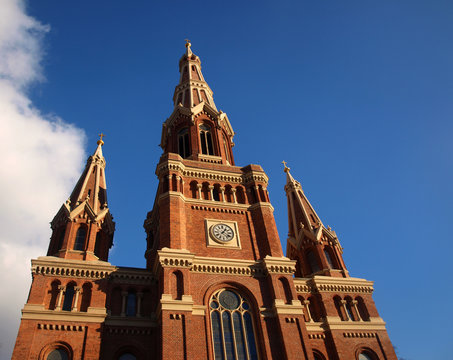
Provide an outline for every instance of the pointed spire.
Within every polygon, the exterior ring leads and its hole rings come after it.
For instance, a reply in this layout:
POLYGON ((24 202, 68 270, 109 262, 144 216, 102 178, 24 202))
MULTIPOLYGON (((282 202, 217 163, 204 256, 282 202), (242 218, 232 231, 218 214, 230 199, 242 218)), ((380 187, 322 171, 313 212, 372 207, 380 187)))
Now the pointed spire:
POLYGON ((311 276, 314 274, 319 274, 333 276, 347 277, 348 275, 342 256, 342 249, 335 232, 329 227, 325 227, 304 193, 300 183, 291 176, 290 169, 283 160, 287 181, 285 187, 285 191, 287 196, 288 210, 288 232, 287 255, 289 258, 298 260, 297 271, 297 276, 311 276))
POLYGON ((107 204, 107 198, 105 174, 106 163, 102 151, 104 133, 101 133, 94 153, 88 159, 84 170, 68 200, 62 206, 51 223, 53 233, 49 247, 48 254, 65 258, 88 260, 95 260, 99 259, 107 261, 109 249, 112 244, 113 234, 116 227, 107 204))
POLYGON ((290 169, 285 161, 283 161, 284 167, 284 171, 286 174, 287 181, 285 187, 288 200, 289 222, 290 226, 289 231, 292 236, 297 238, 301 228, 305 228, 314 232, 318 229, 323 226, 322 222, 305 195, 299 182, 294 179, 290 173, 290 169))
POLYGON ((107 207, 106 189, 105 170, 106 163, 102 151, 102 147, 104 143, 102 139, 105 135, 101 133, 100 138, 97 142, 97 147, 93 155, 88 158, 85 169, 80 178, 69 199, 71 209, 73 209, 86 200, 89 205, 95 214, 107 207))
POLYGON ((175 108, 176 106, 182 106, 189 109, 194 107, 203 102, 212 108, 217 111, 213 98, 213 93, 209 86, 205 81, 201 69, 201 62, 198 56, 193 53, 191 49, 191 42, 186 38, 186 50, 179 63, 180 77, 180 83, 176 86, 173 98, 175 108))

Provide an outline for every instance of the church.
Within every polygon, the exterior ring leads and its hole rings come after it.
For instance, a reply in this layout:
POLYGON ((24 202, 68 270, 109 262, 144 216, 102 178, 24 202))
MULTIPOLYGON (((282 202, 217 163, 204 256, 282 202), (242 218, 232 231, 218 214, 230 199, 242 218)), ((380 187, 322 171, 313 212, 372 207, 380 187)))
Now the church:
POLYGON ((52 233, 47 254, 32 260, 32 282, 28 298, 22 310, 21 322, 12 359, 75 360, 209 359, 214 360, 294 359, 327 360, 397 360, 393 347, 373 299, 373 282, 350 276, 342 256, 343 251, 336 232, 324 225, 298 182, 284 162, 289 229, 286 255, 283 251, 267 189, 268 177, 259 165, 235 165, 233 150, 234 131, 227 114, 217 110, 211 89, 203 77, 200 58, 192 52, 191 44, 187 41, 185 52, 179 62, 180 80, 173 95, 174 109, 162 126, 161 146, 164 151, 157 163, 156 172, 159 181, 154 203, 144 222, 146 234, 146 268, 121 267, 108 262, 116 227, 107 200, 106 171, 102 135, 73 191, 51 221, 52 233))

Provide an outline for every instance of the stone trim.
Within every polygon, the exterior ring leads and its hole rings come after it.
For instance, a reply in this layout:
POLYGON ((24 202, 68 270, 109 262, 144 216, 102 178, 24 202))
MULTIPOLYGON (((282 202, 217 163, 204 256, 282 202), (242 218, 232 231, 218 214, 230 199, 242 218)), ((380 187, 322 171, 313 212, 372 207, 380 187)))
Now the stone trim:
POLYGON ((195 257, 193 266, 191 270, 193 272, 224 274, 251 276, 257 277, 265 275, 265 271, 262 266, 262 262, 247 260, 223 258, 199 257, 195 257))
MULTIPOLYGON (((192 205, 190 209, 197 210, 207 211, 224 213, 239 214, 244 215, 245 213, 245 211, 244 210, 232 209, 227 209, 215 207, 205 206, 192 205)), ((223 204, 230 204, 228 203, 223 203, 222 202, 222 207, 226 207, 223 204)), ((209 204, 212 205, 212 202, 209 204)))
POLYGON ((45 257, 41 257, 32 260, 32 274, 48 276, 70 277, 74 278, 74 277, 94 279, 102 279, 107 277, 114 271, 118 269, 116 266, 113 266, 109 263, 101 261, 70 260, 50 256, 46 256, 45 257))
POLYGON ((353 333, 349 332, 347 333, 343 333, 343 336, 347 338, 375 338, 377 334, 375 333, 353 333))
POLYGON ((295 278, 294 281, 297 293, 327 292, 344 293, 367 293, 371 294, 374 290, 373 286, 373 282, 358 278, 337 278, 317 275, 312 278, 295 278))
POLYGON ((268 255, 264 259, 264 264, 265 268, 269 274, 287 274, 291 275, 295 273, 296 260, 291 260, 285 257, 272 257, 268 255))
POLYGON ((327 325, 330 330, 341 330, 346 331, 344 330, 366 331, 375 330, 373 331, 380 330, 386 330, 385 323, 380 317, 370 318, 370 321, 343 321, 337 316, 327 316, 325 320, 325 324, 327 325))
POLYGON ((105 310, 105 308, 103 312, 98 311, 94 312, 76 312, 68 311, 46 310, 43 305, 29 304, 25 304, 22 310, 22 320, 29 320, 52 321, 66 321, 92 323, 103 323, 107 315, 105 310))
POLYGON ((155 277, 149 270, 143 269, 120 268, 116 268, 118 269, 110 274, 110 280, 115 283, 123 283, 139 285, 149 285, 155 281, 155 277))
POLYGON ((285 304, 283 300, 279 299, 274 299, 273 310, 276 315, 299 315, 303 316, 303 307, 300 302, 299 300, 293 300, 292 299, 291 304, 285 304))
POLYGON ((122 327, 126 326, 139 328, 148 327, 157 327, 158 325, 154 318, 144 317, 135 317, 115 316, 108 316, 105 320, 105 326, 115 326, 122 327))
POLYGON ((85 328, 85 326, 77 325, 54 324, 43 323, 38 323, 36 327, 40 330, 50 330, 69 331, 83 331, 85 328))
POLYGON ((127 329, 121 328, 117 328, 107 327, 106 329, 107 333, 114 335, 151 335, 152 331, 152 329, 135 329, 125 328, 127 329))
POLYGON ((308 338, 311 339, 324 339, 326 338, 325 334, 321 333, 321 334, 319 333, 317 334, 308 334, 308 338))

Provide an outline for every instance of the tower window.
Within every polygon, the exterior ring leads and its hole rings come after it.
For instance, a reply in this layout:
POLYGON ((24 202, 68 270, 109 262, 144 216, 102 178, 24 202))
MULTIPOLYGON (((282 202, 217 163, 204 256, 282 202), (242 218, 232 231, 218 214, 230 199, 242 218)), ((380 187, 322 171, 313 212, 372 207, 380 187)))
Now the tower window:
POLYGON ((101 236, 101 232, 99 231, 96 235, 95 246, 94 251, 94 253, 99 259, 100 255, 100 250, 101 236))
POLYGON ((200 139, 202 154, 210 155, 214 155, 211 131, 210 127, 207 126, 203 124, 199 126, 200 132, 200 139))
POLYGON ((324 249, 324 253, 328 264, 331 269, 333 269, 336 267, 333 264, 333 263, 328 250, 326 249, 324 249))
POLYGON ((127 296, 126 315, 127 316, 131 317, 136 315, 136 294, 133 292, 129 292, 127 296))
POLYGON ((57 246, 57 251, 61 249, 62 248, 65 235, 65 227, 61 227, 60 230, 57 246))
POLYGON ((255 336, 250 303, 244 298, 232 290, 226 289, 222 289, 213 295, 210 301, 210 311, 212 336, 214 355, 215 360, 224 359, 248 359, 253 360, 258 358, 255 336))
POLYGON ((74 286, 72 285, 66 287, 64 300, 62 310, 67 311, 71 311, 72 307, 73 299, 75 291, 74 290, 74 286))
POLYGON ((228 146, 227 138, 226 138, 224 134, 223 137, 224 148, 226 159, 228 163, 231 163, 230 158, 230 156, 228 146))
POLYGON ((320 270, 319 267, 316 257, 313 251, 308 251, 307 254, 307 259, 312 273, 315 273, 319 271, 320 270))
POLYGON ((190 156, 190 150, 189 137, 188 128, 184 128, 178 132, 178 153, 182 158, 186 158, 190 156))
POLYGON ((82 250, 84 250, 86 235, 86 228, 83 226, 81 226, 77 231, 74 246, 74 250, 84 251, 82 250))

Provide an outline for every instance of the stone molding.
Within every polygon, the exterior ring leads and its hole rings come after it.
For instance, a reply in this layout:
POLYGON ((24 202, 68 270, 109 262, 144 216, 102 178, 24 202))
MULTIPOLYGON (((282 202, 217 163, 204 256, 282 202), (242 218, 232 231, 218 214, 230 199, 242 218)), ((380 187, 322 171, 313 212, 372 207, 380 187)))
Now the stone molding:
POLYGON ((312 278, 295 278, 294 281, 297 293, 327 292, 344 293, 366 293, 371 294, 374 290, 373 286, 374 282, 358 278, 340 278, 316 275, 312 278))
POLYGON ((374 338, 376 337, 376 333, 353 333, 349 332, 347 333, 343 333, 343 336, 347 338, 374 338))
POLYGON ((38 323, 36 327, 40 330, 47 330, 68 331, 83 331, 85 328, 85 326, 77 325, 57 324, 39 323, 38 323))
POLYGON ((303 306, 300 302, 299 300, 293 300, 292 299, 291 304, 285 304, 283 300, 279 299, 274 299, 273 310, 276 316, 277 315, 298 315, 303 316, 303 306))
MULTIPOLYGON (((131 328, 133 329, 127 328, 106 327, 106 331, 111 335, 151 335, 152 331, 152 329, 137 329, 131 328)), ((150 327, 156 327, 157 325, 158 324, 154 324, 150 327)), ((124 323, 120 325, 124 326, 124 323)), ((131 325, 134 326, 136 325, 131 325)))
MULTIPOLYGON (((115 327, 115 326, 122 327, 126 326, 140 328, 147 328, 154 327, 158 326, 158 325, 155 319, 147 317, 137 317, 115 316, 108 316, 105 320, 105 325, 115 327)), ((125 330, 123 329, 115 329, 118 330, 125 330)))
POLYGON ((131 268, 127 268, 119 267, 115 271, 111 273, 109 279, 114 283, 121 283, 139 285, 148 285, 155 281, 155 277, 149 270, 145 269, 131 268))
POLYGON ((370 321, 342 321, 339 317, 335 316, 326 316, 325 321, 326 326, 331 330, 356 330, 354 331, 386 330, 385 323, 382 318, 378 317, 370 318, 370 321))
POLYGON ((296 260, 291 260, 285 257, 272 257, 268 255, 263 260, 265 268, 269 274, 286 274, 291 275, 295 273, 296 260))
POLYGON ((66 259, 50 256, 44 256, 32 260, 32 274, 48 276, 88 278, 89 279, 102 279, 107 277, 114 271, 118 269, 118 267, 114 266, 107 262, 99 261, 73 260, 66 259))
POLYGON ((22 310, 22 320, 29 320, 52 321, 69 321, 73 322, 94 323, 103 323, 107 315, 105 308, 101 311, 96 310, 91 312, 77 312, 52 310, 48 310, 44 309, 44 305, 30 304, 25 304, 22 310))
POLYGON ((230 183, 241 184, 243 185, 250 182, 260 182, 267 185, 269 180, 266 174, 262 171, 251 170, 243 174, 241 168, 234 166, 228 166, 230 171, 201 169, 197 167, 186 166, 182 161, 168 159, 157 166, 156 175, 160 178, 169 171, 176 172, 185 177, 196 179, 211 181, 216 181, 230 183), (236 174, 235 174, 230 170, 235 170, 236 174))
POLYGON ((265 275, 265 271, 262 266, 261 262, 250 260, 246 260, 222 258, 202 257, 195 257, 191 270, 192 272, 216 274, 236 275, 240 275, 256 277, 263 276, 265 275))

